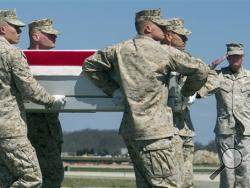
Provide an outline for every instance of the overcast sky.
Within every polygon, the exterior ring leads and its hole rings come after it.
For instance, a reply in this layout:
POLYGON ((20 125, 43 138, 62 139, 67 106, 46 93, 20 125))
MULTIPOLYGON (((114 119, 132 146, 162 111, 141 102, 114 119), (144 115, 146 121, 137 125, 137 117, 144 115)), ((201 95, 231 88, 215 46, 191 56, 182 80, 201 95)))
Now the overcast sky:
MULTIPOLYGON (((56 49, 98 49, 126 40, 135 36, 134 21, 135 12, 145 9, 161 8, 162 14, 165 18, 176 17, 180 17, 184 18, 186 27, 193 31, 188 41, 187 49, 193 56, 198 57, 208 63, 225 53, 226 49, 225 44, 231 42, 240 42, 245 44, 245 67, 249 69, 250 31, 250 26, 249 22, 250 14, 250 2, 246 0, 163 0, 42 0, 0 0, 1 9, 16 9, 18 17, 25 22, 28 23, 35 19, 48 17, 53 19, 55 27, 61 32, 56 45, 56 49)), ((122 113, 92 113, 90 114, 60 114, 63 130, 68 131, 72 131, 86 128, 109 129, 118 129, 122 113)), ((216 116, 215 101, 213 96, 208 99, 196 101, 191 110, 193 122, 196 129, 196 140, 202 143, 206 143, 214 138, 213 130, 215 123, 216 116)), ((24 28, 22 39, 18 46, 25 50, 28 46, 27 28, 24 28)), ((221 66, 227 66, 226 62, 221 66)))

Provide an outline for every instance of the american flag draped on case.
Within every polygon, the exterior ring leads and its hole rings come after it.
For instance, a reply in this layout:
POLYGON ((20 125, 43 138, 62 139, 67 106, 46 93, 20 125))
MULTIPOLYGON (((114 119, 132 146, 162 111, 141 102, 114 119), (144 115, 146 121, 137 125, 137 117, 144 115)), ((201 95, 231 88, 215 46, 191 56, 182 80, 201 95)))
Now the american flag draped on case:
MULTIPOLYGON (((59 111, 66 112, 87 112, 110 111, 122 111, 123 107, 113 105, 111 97, 110 99, 86 77, 82 71, 82 65, 85 59, 94 53, 95 53, 95 50, 23 50, 30 65, 31 70, 33 74, 42 86, 43 85, 50 94, 59 95, 66 95, 66 102, 65 108, 59 111)), ((25 105, 26 110, 31 111, 48 111, 44 106, 35 104, 31 102, 26 102, 25 105)))

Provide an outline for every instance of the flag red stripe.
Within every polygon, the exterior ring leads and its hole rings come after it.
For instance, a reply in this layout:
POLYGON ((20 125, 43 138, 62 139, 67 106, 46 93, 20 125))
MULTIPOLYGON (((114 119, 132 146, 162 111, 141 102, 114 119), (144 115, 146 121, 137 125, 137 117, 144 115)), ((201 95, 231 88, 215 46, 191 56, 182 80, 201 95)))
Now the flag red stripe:
POLYGON ((73 51, 67 50, 25 50, 23 51, 27 58, 29 64, 33 66, 82 66, 85 59, 95 53, 95 50, 87 50, 89 51, 80 50, 76 51, 72 50, 73 51))

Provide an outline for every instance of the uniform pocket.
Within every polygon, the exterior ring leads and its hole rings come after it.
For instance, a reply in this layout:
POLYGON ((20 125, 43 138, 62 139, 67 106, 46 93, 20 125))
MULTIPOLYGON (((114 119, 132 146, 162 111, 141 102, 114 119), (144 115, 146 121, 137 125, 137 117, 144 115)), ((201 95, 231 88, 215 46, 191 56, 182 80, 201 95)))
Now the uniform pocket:
POLYGON ((242 94, 245 99, 245 103, 244 101, 245 105, 247 101, 248 105, 250 102, 250 84, 247 84, 243 86, 242 85, 241 90, 242 94))
POLYGON ((3 151, 0 152, 5 153, 5 159, 4 157, 5 164, 9 169, 12 174, 17 177, 22 177, 26 175, 24 174, 31 173, 32 173, 36 171, 39 171, 39 167, 35 152, 33 148, 26 139, 9 139, 5 145, 3 151), (14 150, 12 145, 16 146, 14 150))
POLYGON ((220 85, 220 90, 224 91, 224 92, 228 93, 232 91, 232 88, 230 84, 226 82, 222 82, 220 85))
POLYGON ((165 178, 170 176, 174 176, 173 177, 177 175, 177 163, 174 157, 174 149, 171 143, 171 140, 165 139, 164 139, 151 143, 147 145, 143 148, 142 157, 143 161, 148 172, 148 174, 154 178, 165 178))
POLYGON ((245 107, 242 111, 244 110, 245 112, 249 112, 250 106, 250 83, 248 83, 244 84, 241 88, 241 92, 242 96, 241 95, 242 100, 239 102, 243 103, 241 105, 243 108, 243 106, 245 107))
POLYGON ((250 93, 250 83, 248 83, 250 82, 246 83, 242 86, 244 87, 241 87, 241 89, 242 93, 246 92, 250 93))

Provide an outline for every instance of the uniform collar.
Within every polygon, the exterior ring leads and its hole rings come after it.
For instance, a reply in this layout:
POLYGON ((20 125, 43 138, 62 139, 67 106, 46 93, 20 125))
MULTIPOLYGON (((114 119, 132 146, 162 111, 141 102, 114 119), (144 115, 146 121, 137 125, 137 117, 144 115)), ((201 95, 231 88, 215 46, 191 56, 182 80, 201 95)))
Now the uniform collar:
POLYGON ((138 35, 134 38, 137 39, 145 39, 150 40, 155 42, 159 42, 150 37, 145 35, 138 35))
POLYGON ((0 41, 8 45, 12 45, 4 38, 6 37, 0 36, 0 41))
POLYGON ((225 67, 223 73, 224 76, 228 78, 235 79, 239 79, 243 77, 246 77, 247 75, 247 73, 246 71, 242 66, 238 72, 238 74, 236 78, 234 76, 234 74, 231 70, 229 66, 227 67, 225 67))

